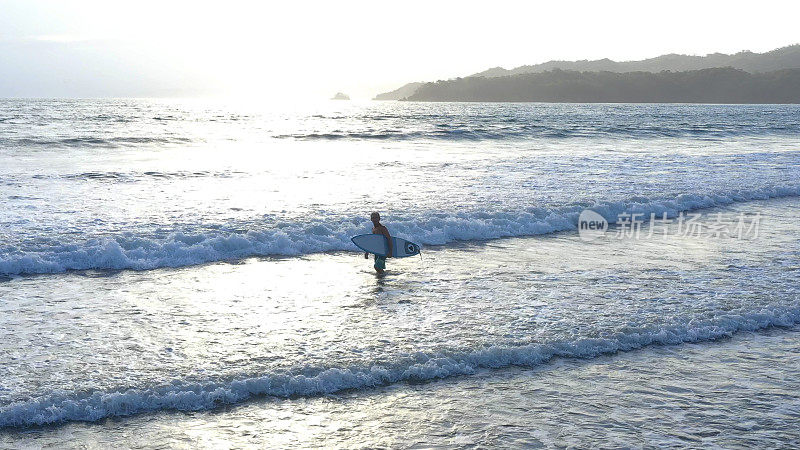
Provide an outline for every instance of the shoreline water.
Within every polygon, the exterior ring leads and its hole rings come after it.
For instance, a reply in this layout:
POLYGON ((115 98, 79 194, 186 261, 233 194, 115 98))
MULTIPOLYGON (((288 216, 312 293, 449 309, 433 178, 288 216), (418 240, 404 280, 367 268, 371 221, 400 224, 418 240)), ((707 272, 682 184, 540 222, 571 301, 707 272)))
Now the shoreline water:
MULTIPOLYGON (((426 350, 412 346, 387 361, 354 359, 352 365, 334 366, 317 365, 284 367, 265 376, 232 372, 215 381, 199 373, 186 380, 171 380, 168 384, 142 389, 131 383, 123 390, 96 391, 78 395, 66 393, 41 397, 32 402, 12 403, 0 408, 0 423, 5 427, 40 425, 73 421, 94 421, 116 416, 126 416, 161 410, 211 410, 265 396, 293 398, 375 388, 389 384, 422 382, 474 374, 485 369, 547 365, 555 358, 590 358, 656 346, 713 341, 746 332, 778 327, 791 328, 800 322, 800 308, 789 300, 758 308, 743 305, 733 309, 709 310, 710 315, 680 313, 680 309, 670 312, 678 315, 639 327, 601 328, 594 334, 554 341, 538 338, 528 343, 518 340, 506 342, 478 339, 471 350, 436 347, 426 350)), ((495 258, 502 259, 491 264, 506 273, 504 255, 520 255, 527 248, 537 248, 536 252, 525 257, 537 261, 555 275, 576 270, 607 271, 620 258, 603 254, 614 247, 639 246, 637 253, 645 255, 662 246, 660 241, 617 240, 607 235, 605 244, 586 246, 575 233, 566 232, 543 237, 514 237, 496 241, 470 242, 432 249, 427 257, 435 266, 440 258, 479 259, 484 267, 495 258), (580 248, 589 253, 559 269, 548 261, 563 252, 559 246, 573 253, 580 248)), ((337 274, 344 270, 354 270, 361 261, 347 252, 277 260, 256 258, 233 264, 213 264, 147 272, 118 272, 102 278, 89 278, 69 273, 58 276, 87 286, 97 283, 102 285, 131 284, 115 278, 147 279, 153 276, 171 278, 195 277, 197 271, 208 272, 211 280, 223 280, 213 273, 233 275, 241 271, 233 285, 248 279, 250 273, 264 271, 287 274, 303 266, 308 273, 294 276, 298 280, 313 273, 325 273, 323 286, 334 286, 341 281, 337 274)), ((398 271, 378 283, 377 296, 385 290, 394 291, 393 297, 412 294, 417 288, 402 285, 411 281, 424 266, 418 261, 397 261, 398 271), (412 274, 402 274, 411 268, 412 274)), ((795 197, 733 204, 740 212, 765 210, 778 212, 798 202, 795 197)), ((640 273, 660 266, 660 271, 690 270, 691 260, 662 255, 636 269, 640 273)), ((773 235, 793 226, 790 217, 776 217, 774 213, 765 219, 773 235)), ((688 250, 698 243, 687 237, 667 244, 688 250)), ((168 286, 155 286, 165 300, 173 296, 168 286)), ((364 282, 374 277, 368 270, 356 276, 364 282)), ((23 278, 18 282, 34 285, 40 284, 35 279, 23 278)), ((720 245, 736 246, 736 239, 726 239, 720 245)), ((297 286, 282 295, 302 292, 302 287, 297 286)), ((551 276, 546 269, 538 275, 545 281, 551 276)), ((350 350, 355 356, 364 352, 356 347, 350 350)), ((53 280, 54 287, 63 285, 63 281, 53 280)), ((286 327, 284 333, 296 333, 291 327, 286 327)), ((316 301, 312 290, 307 301, 316 301)), ((731 212, 728 206, 716 210, 731 212)), ((708 245, 707 240, 700 238, 699 243, 708 245)), ((697 255, 704 259, 705 250, 697 255)))
POLYGON ((787 329, 738 334, 716 342, 651 348, 590 359, 564 359, 533 368, 513 367, 430 383, 382 386, 368 392, 346 391, 334 396, 286 399, 258 398, 248 402, 205 412, 160 412, 153 416, 136 416, 104 420, 99 423, 69 423, 0 432, 0 444, 18 447, 41 446, 76 447, 76 439, 102 446, 122 440, 133 446, 150 447, 153 442, 174 446, 258 445, 265 439, 288 448, 322 445, 342 445, 355 439, 373 446, 437 445, 454 446, 474 445, 557 446, 610 440, 631 445, 726 445, 800 442, 800 438, 784 425, 800 416, 800 400, 793 377, 774 379, 774 369, 763 363, 765 347, 771 349, 769 359, 775 363, 797 357, 798 328, 787 329), (737 391, 710 397, 703 393, 721 384, 737 386, 737 391), (703 372, 690 377, 674 378, 662 372, 677 367, 684 371, 703 372), (466 414, 461 421, 481 423, 477 428, 464 428, 451 421, 453 413, 466 414), (759 404, 747 418, 734 413, 730 403, 749 409, 759 404), (618 384, 627 379, 636 380, 636 386, 620 395, 618 384), (643 415, 638 412, 639 402, 650 404, 650 412, 643 415), (415 411, 427 410, 425 423, 420 423, 415 411), (697 422, 713 417, 712 425, 697 428, 697 422), (452 396, 454 391, 481 393, 474 396, 452 396), (273 424, 267 432, 258 424, 273 424))
POLYGON ((746 425, 767 442, 791 442, 797 431, 778 422, 798 417, 792 406, 796 330, 799 316, 800 218, 798 124, 791 107, 728 107, 532 105, 340 105, 270 117, 161 103, 77 101, 71 117, 58 102, 41 104, 54 117, 46 130, 24 106, 3 134, 38 135, 49 142, 78 138, 74 145, 22 143, 0 148, 9 163, 0 169, 0 273, 0 328, 8 337, 0 345, 0 445, 68 446, 71 441, 100 447, 117 438, 147 446, 247 445, 257 442, 320 445, 323 434, 335 446, 346 446, 349 438, 380 446, 405 446, 407 442, 447 446, 494 445, 504 441, 526 445, 635 445, 635 438, 654 445, 751 443, 736 420, 749 392, 758 396, 766 384, 708 384, 719 374, 757 374, 783 393, 760 403, 784 410, 751 410, 761 423, 746 425), (422 258, 389 259, 386 277, 376 277, 370 263, 351 250, 349 236, 367 231, 370 211, 380 211, 391 233, 424 245, 422 258), (683 211, 696 213, 706 233, 691 235, 674 220, 656 235, 631 236, 616 219, 621 212, 674 216, 683 211), (604 235, 585 242, 575 228, 579 213, 592 206, 612 224, 604 235), (713 236, 716 221, 759 217, 758 234, 713 236), (689 434, 675 431, 689 423, 673 416, 687 409, 700 411, 689 434), (571 137, 548 137, 524 126, 563 127, 571 137), (148 132, 154 142, 109 143, 110 139, 135 137, 148 132), (318 137, 274 139, 289 122, 292 133, 318 137), (417 133, 413 139, 393 139, 393 128, 417 133), (640 374, 662 388, 658 393, 643 389, 640 374), (423 418, 432 416, 432 433, 425 442, 423 418), (352 138, 388 132, 387 140, 352 138), (370 438, 364 427, 386 424, 370 438), (652 405, 671 405, 654 417, 652 405), (435 124, 453 127, 439 136, 435 124), (700 400, 715 397, 713 409, 700 400))

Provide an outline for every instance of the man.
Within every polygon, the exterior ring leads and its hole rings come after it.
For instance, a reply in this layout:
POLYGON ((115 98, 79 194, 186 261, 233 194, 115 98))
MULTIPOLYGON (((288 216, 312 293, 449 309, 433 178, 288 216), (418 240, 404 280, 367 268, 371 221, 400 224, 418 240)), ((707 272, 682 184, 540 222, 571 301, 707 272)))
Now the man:
MULTIPOLYGON (((388 252, 386 256, 375 255, 374 268, 378 274, 383 274, 385 269, 385 262, 387 257, 392 257, 392 240, 387 228, 380 223, 380 214, 377 212, 372 212, 370 218, 374 226, 373 225, 372 234, 382 234, 387 240, 388 244, 388 252)), ((369 258, 369 253, 365 253, 365 259, 369 258)))

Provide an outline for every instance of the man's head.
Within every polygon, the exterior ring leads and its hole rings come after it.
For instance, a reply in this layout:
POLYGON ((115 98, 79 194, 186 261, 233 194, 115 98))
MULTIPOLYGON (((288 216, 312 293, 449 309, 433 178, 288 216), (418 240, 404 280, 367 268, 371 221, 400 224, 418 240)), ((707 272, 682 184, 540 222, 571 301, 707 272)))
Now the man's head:
POLYGON ((370 216, 370 220, 376 225, 380 223, 380 214, 377 212, 372 212, 370 216))

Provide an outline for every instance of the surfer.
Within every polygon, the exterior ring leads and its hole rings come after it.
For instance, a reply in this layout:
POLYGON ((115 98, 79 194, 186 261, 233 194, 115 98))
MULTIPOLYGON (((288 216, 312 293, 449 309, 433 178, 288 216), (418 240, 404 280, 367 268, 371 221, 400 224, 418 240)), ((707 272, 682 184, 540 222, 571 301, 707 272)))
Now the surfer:
MULTIPOLYGON (((392 239, 387 228, 380 223, 380 214, 377 212, 372 212, 370 218, 374 226, 373 225, 372 234, 380 234, 384 235, 389 243, 393 242, 392 239)), ((380 256, 376 254, 375 257, 374 267, 377 273, 382 274, 384 273, 386 258, 392 257, 392 244, 388 245, 388 251, 386 256, 380 256)), ((369 258, 369 253, 365 253, 365 259, 369 258)))

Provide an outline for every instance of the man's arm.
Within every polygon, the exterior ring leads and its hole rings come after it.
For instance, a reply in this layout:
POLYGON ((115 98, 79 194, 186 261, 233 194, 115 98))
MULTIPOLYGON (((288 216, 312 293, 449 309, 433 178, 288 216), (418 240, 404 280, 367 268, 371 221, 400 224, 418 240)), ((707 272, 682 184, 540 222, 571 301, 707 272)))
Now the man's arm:
POLYGON ((392 257, 392 240, 387 228, 384 226, 381 231, 384 236, 386 237, 388 244, 388 249, 387 258, 392 257))

